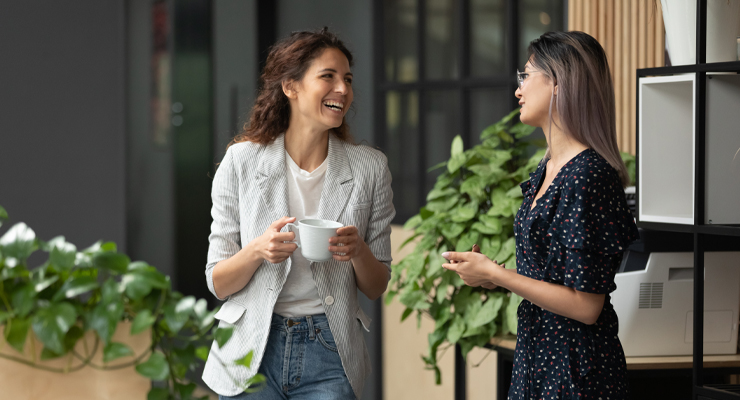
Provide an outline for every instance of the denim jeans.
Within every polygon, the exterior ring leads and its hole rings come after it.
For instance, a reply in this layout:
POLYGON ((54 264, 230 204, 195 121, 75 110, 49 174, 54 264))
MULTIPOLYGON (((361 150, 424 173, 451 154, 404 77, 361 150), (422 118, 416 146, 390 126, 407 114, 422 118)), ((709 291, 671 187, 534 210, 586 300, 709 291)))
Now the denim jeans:
POLYGON ((354 393, 343 368, 339 354, 325 314, 302 317, 287 318, 273 314, 270 332, 262 362, 258 372, 266 376, 266 382, 263 389, 255 393, 243 393, 233 397, 219 396, 219 400, 340 400, 355 399, 354 393))

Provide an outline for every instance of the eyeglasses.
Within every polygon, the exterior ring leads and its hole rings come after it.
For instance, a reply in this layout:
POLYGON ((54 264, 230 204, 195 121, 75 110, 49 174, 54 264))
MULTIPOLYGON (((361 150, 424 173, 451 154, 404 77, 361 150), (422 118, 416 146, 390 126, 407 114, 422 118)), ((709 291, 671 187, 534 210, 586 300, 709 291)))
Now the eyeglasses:
POLYGON ((521 89, 525 80, 526 80, 531 73, 539 72, 541 71, 521 72, 517 70, 517 78, 518 88, 521 89))

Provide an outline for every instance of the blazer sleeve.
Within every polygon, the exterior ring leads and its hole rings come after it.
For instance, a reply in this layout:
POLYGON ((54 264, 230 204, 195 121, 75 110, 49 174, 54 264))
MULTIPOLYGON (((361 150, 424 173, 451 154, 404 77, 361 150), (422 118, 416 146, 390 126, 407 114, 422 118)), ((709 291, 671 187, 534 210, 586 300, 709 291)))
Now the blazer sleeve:
POLYGON ((217 263, 234 255, 241 249, 240 224, 240 218, 238 208, 239 201, 238 194, 239 185, 233 159, 233 153, 230 147, 215 174, 212 189, 212 204, 211 214, 213 219, 209 241, 209 246, 206 269, 206 279, 208 288, 218 300, 226 300, 216 294, 213 281, 213 269, 217 263))
POLYGON ((379 163, 376 169, 375 186, 372 204, 368 226, 365 237, 366 242, 374 256, 388 267, 389 271, 392 260, 391 253, 391 245, 390 240, 391 228, 390 224, 395 215, 395 209, 393 205, 393 194, 391 186, 392 179, 388 165, 387 158, 381 154, 379 163))

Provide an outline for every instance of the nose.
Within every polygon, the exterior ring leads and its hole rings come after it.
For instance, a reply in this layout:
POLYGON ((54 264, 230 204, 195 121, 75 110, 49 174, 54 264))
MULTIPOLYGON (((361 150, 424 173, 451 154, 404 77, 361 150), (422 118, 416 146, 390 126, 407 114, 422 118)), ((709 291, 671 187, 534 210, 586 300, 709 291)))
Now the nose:
POLYGON ((519 98, 520 100, 522 96, 521 89, 522 88, 517 87, 517 89, 515 91, 515 97, 519 98))
POLYGON ((340 80, 335 86, 335 91, 340 94, 345 95, 348 93, 349 87, 347 83, 343 80, 340 80))

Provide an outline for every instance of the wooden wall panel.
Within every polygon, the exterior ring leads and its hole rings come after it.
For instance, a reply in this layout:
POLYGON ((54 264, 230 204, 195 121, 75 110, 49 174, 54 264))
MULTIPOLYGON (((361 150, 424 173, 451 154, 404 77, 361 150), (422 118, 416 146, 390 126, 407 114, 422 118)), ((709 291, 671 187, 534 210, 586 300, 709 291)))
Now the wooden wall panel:
POLYGON ((624 151, 635 154, 636 105, 636 69, 663 66, 665 39, 661 8, 657 0, 570 0, 568 12, 569 24, 568 29, 583 31, 592 35, 602 44, 609 60, 614 83, 616 106, 616 126, 619 146, 624 151))

